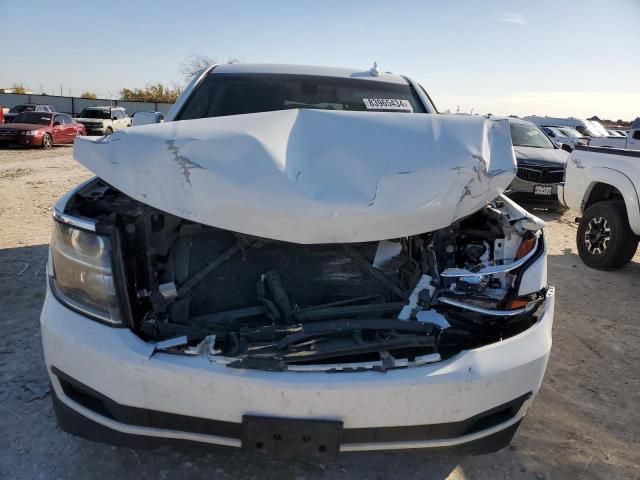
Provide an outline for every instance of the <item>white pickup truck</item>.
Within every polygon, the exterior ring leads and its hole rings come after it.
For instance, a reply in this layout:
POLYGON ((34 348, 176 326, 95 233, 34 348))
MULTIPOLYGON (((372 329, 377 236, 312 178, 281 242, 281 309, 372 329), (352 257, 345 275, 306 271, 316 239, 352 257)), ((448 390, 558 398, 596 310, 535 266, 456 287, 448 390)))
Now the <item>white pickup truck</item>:
POLYGON ((591 139, 590 146, 603 147, 617 148, 621 149, 640 150, 640 117, 638 117, 632 124, 626 136, 627 137, 615 137, 611 136, 605 137, 596 137, 591 139))
POLYGON ((629 262, 635 254, 640 236, 640 211, 638 191, 640 187, 640 151, 578 146, 572 153, 567 162, 564 186, 559 187, 558 193, 559 201, 581 214, 577 234, 577 246, 580 257, 587 266, 604 270, 611 270, 620 268, 629 262))

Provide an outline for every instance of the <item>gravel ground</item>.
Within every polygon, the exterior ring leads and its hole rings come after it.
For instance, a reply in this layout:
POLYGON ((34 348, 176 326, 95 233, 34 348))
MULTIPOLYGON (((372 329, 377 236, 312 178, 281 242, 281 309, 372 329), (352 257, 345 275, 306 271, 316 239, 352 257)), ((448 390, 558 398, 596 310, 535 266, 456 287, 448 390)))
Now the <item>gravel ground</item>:
POLYGON ((557 288, 554 347, 542 389, 510 447, 490 455, 472 457, 436 456, 418 452, 398 453, 344 454, 333 464, 289 463, 262 460, 219 449, 164 449, 153 451, 138 451, 90 442, 67 435, 56 429, 42 356, 38 320, 44 294, 46 257, 52 204, 60 195, 91 174, 71 159, 71 147, 57 147, 51 150, 0 150, 0 364, 0 479, 54 478, 157 479, 183 477, 217 479, 256 478, 299 479, 336 478, 342 479, 365 478, 373 480, 390 478, 467 479, 640 479, 640 327, 638 320, 640 273, 640 254, 631 264, 616 272, 593 271, 583 265, 576 254, 574 213, 568 212, 563 215, 541 214, 548 222, 549 278, 557 288))

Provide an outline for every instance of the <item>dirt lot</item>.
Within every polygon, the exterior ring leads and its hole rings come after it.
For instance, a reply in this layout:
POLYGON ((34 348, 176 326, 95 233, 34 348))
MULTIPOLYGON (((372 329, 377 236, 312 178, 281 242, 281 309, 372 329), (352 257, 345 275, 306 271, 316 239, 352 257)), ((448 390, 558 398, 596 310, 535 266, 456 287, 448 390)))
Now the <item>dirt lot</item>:
POLYGON ((548 221, 549 265, 550 282, 558 287, 553 351, 542 389, 510 448, 491 455, 472 457, 433 456, 422 453, 345 454, 335 464, 286 463, 260 460, 224 450, 181 450, 137 451, 89 442, 66 435, 56 428, 48 392, 48 383, 42 357, 38 321, 45 285, 45 266, 52 203, 72 186, 90 175, 71 159, 71 147, 56 147, 52 151, 0 150, 0 352, 0 478, 15 479, 38 478, 113 478, 160 479, 181 477, 219 479, 254 478, 302 479, 331 478, 366 478, 371 480, 392 478, 463 479, 640 479, 640 319, 638 314, 640 287, 640 255, 636 255, 633 263, 616 272, 600 272, 586 268, 576 255, 574 214, 569 212, 560 217, 544 213, 540 215, 548 221))

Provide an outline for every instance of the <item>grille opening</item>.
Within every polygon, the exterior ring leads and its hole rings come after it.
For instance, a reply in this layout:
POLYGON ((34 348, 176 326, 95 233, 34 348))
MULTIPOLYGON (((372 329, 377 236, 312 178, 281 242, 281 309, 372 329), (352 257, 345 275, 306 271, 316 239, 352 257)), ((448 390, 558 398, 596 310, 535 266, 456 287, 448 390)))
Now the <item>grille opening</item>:
POLYGON ((564 179, 564 169, 552 169, 540 167, 520 166, 517 170, 517 177, 523 180, 535 183, 548 184, 553 184, 562 182, 564 179))

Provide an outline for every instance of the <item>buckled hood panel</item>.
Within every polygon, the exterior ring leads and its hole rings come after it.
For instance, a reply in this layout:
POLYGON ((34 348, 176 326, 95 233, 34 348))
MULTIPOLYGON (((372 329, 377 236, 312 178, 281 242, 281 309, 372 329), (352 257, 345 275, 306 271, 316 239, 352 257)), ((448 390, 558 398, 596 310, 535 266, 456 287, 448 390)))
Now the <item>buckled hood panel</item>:
POLYGON ((120 130, 107 137, 77 137, 73 157, 103 180, 135 199, 161 210, 192 221, 250 235, 304 244, 361 242, 403 237, 440 229, 476 211, 503 192, 514 178, 516 168, 508 122, 477 116, 337 111, 294 109, 281 111, 171 122, 120 130))

